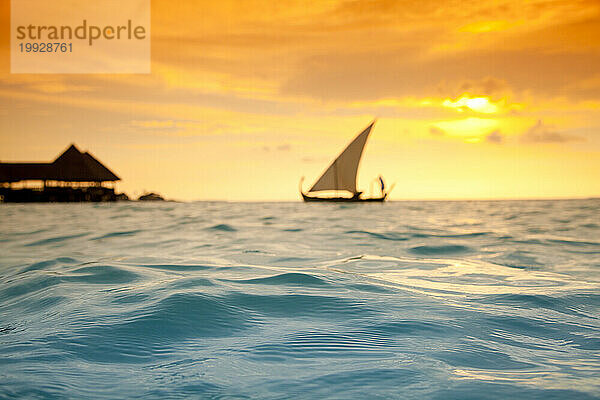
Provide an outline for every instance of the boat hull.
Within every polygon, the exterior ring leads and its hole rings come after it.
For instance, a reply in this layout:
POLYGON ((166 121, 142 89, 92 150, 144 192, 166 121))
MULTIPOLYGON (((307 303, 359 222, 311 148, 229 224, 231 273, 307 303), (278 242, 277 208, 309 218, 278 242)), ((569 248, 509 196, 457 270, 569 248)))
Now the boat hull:
POLYGON ((349 197, 323 197, 309 196, 301 192, 302 197, 305 202, 353 202, 351 203, 358 202, 382 202, 386 200, 387 194, 381 197, 375 198, 371 198, 349 197))

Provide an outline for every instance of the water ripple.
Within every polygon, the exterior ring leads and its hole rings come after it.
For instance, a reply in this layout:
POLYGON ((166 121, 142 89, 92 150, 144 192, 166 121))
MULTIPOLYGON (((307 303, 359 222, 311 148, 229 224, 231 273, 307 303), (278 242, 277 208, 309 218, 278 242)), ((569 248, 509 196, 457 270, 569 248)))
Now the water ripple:
POLYGON ((570 201, 442 202, 394 202, 377 205, 310 205, 299 203, 235 203, 213 202, 155 204, 129 203, 103 204, 2 205, 0 243, 0 398, 155 398, 333 398, 480 399, 600 398, 600 263, 600 225, 596 222, 600 200, 570 201))

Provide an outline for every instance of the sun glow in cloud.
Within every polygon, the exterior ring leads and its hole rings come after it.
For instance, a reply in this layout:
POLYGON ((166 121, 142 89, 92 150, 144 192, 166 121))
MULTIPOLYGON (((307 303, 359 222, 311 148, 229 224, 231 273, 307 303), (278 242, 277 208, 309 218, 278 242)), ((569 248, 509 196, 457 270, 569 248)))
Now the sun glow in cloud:
POLYGON ((442 104, 445 107, 453 108, 462 113, 465 109, 469 109, 481 113, 490 114, 498 112, 499 108, 496 104, 492 103, 487 97, 469 97, 468 95, 464 95, 455 101, 448 99, 444 100, 442 104))
POLYGON ((440 129, 447 134, 451 136, 460 137, 468 139, 479 138, 498 128, 499 122, 495 119, 471 117, 464 119, 438 122, 432 125, 440 129))
POLYGON ((522 21, 515 21, 498 20, 494 21, 481 21, 469 24, 462 27, 458 30, 465 32, 476 33, 486 33, 491 32, 502 31, 510 28, 516 25, 519 25, 523 23, 522 21))

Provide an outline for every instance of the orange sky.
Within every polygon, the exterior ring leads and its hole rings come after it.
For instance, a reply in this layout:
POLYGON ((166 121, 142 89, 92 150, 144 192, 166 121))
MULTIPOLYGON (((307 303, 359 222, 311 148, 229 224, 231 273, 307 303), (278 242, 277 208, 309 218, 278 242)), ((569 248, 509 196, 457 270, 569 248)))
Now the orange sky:
POLYGON ((379 118, 366 148, 359 174, 359 187, 368 192, 370 181, 379 174, 397 185, 391 199, 433 199, 583 197, 600 195, 600 2, 594 1, 467 1, 258 1, 152 2, 152 74, 111 74, 9 74, 9 1, 1 0, 0 71, 0 161, 50 161, 72 142, 95 155, 123 179, 118 188, 133 196, 153 190, 173 199, 298 200, 297 181, 304 175, 307 188, 351 139, 375 117, 379 118))

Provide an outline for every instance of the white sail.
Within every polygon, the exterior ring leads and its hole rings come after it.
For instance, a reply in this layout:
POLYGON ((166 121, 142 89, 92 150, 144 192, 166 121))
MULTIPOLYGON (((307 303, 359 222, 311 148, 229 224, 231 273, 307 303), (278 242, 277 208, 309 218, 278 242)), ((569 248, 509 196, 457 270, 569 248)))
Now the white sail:
POLYGON ((357 171, 364 147, 371 130, 375 122, 374 120, 369 126, 356 137, 332 163, 312 187, 309 192, 332 190, 345 190, 353 193, 357 193, 356 184, 357 171))

